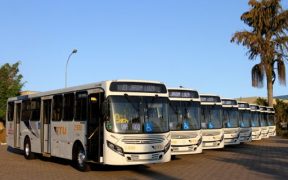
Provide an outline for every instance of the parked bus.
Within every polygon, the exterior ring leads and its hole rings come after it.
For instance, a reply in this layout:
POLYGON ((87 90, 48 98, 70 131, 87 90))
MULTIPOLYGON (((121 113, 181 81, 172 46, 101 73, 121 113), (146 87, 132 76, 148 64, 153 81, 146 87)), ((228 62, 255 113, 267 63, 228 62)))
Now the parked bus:
POLYGON ((240 143, 249 142, 253 141, 252 140, 252 130, 250 122, 251 120, 251 116, 250 107, 248 103, 244 102, 238 102, 238 106, 240 118, 239 124, 240 126, 240 143))
POLYGON ((269 128, 267 120, 268 115, 266 106, 259 106, 260 110, 260 117, 261 133, 261 138, 269 138, 269 128))
POLYGON ((260 109, 258 105, 254 104, 250 104, 251 116, 251 120, 252 136, 252 140, 261 140, 261 133, 260 116, 260 109))
POLYGON ((211 149, 224 148, 224 131, 222 127, 222 103, 220 97, 215 95, 201 94, 200 93, 201 107, 201 119, 202 139, 203 149, 211 149))
POLYGON ((268 117, 269 134, 269 138, 271 136, 276 136, 276 132, 275 117, 275 111, 273 107, 267 107, 268 117))
POLYGON ((24 155, 27 160, 33 158, 34 153, 38 153, 48 157, 52 156, 72 160, 80 170, 84 171, 89 168, 89 162, 112 165, 129 165, 155 163, 166 162, 171 159, 170 148, 171 137, 169 129, 168 116, 168 91, 163 83, 151 81, 115 80, 113 81, 107 81, 57 90, 29 95, 9 98, 7 105, 7 137, 8 145, 14 148, 24 150, 24 155))
POLYGON ((232 99, 222 98, 223 115, 223 119, 224 137, 224 144, 227 145, 231 145, 240 144, 240 139, 239 141, 240 134, 239 121, 239 117, 238 104, 236 100, 232 99))
POLYGON ((194 90, 183 88, 172 88, 168 89, 170 102, 169 103, 169 124, 171 135, 171 154, 173 158, 175 155, 188 154, 194 154, 202 152, 202 136, 200 126, 200 100, 198 92, 194 90))

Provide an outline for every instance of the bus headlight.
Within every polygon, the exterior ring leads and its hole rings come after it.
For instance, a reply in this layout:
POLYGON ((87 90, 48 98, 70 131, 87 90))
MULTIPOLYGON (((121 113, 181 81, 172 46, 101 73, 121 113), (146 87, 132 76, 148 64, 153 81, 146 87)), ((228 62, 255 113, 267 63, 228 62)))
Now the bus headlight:
POLYGON ((220 141, 223 141, 224 137, 224 133, 221 137, 220 141))
POLYGON ((164 150, 164 155, 170 148, 171 144, 171 140, 169 140, 169 142, 165 145, 164 150))
POLYGON ((240 133, 237 134, 237 139, 241 138, 240 137, 240 133))
POLYGON ((200 146, 202 142, 202 137, 200 137, 197 143, 197 146, 200 146))
POLYGON ((119 154, 123 156, 124 156, 124 152, 122 147, 121 149, 121 147, 114 144, 109 141, 107 141, 107 145, 110 149, 119 154))

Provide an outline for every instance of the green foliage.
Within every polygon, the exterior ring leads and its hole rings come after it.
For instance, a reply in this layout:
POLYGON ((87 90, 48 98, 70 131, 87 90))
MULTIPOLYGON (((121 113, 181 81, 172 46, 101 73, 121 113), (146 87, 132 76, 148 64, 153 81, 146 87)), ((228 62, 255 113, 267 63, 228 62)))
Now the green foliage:
POLYGON ((256 104, 264 106, 268 106, 268 103, 266 99, 259 97, 256 99, 256 104))
POLYGON ((270 105, 272 105, 273 97, 273 84, 275 80, 277 71, 278 75, 278 79, 281 85, 286 85, 286 74, 284 60, 288 60, 288 38, 287 34, 288 30, 288 11, 283 9, 280 3, 282 0, 250 0, 249 2, 250 10, 242 14, 241 19, 245 24, 249 26, 249 30, 239 31, 234 34, 231 40, 239 45, 245 46, 248 50, 249 59, 254 60, 258 57, 260 58, 260 62, 255 65, 252 69, 252 87, 263 87, 264 75, 266 75, 268 96, 268 101, 270 105))
POLYGON ((4 120, 5 118, 6 106, 7 100, 10 96, 11 97, 19 95, 19 93, 24 84, 24 83, 21 82, 23 77, 19 72, 19 68, 20 62, 18 62, 16 63, 11 65, 7 63, 0 67, 0 120, 4 120))
POLYGON ((276 120, 277 134, 281 135, 282 136, 288 136, 287 131, 287 129, 282 129, 281 123, 287 123, 288 121, 288 103, 285 103, 284 101, 277 99, 276 100, 276 104, 274 105, 276 120))

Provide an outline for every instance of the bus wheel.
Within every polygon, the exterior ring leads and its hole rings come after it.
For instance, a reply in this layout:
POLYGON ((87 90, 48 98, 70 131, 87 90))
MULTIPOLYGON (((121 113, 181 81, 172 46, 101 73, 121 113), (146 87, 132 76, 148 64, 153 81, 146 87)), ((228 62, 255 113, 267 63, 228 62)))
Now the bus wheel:
POLYGON ((77 169, 80 171, 85 172, 90 170, 90 166, 89 165, 86 161, 86 154, 82 146, 77 146, 74 154, 73 160, 75 164, 77 169))
POLYGON ((176 155, 171 155, 171 160, 176 160, 176 155))
POLYGON ((31 144, 29 138, 25 138, 24 143, 24 155, 25 159, 29 160, 34 158, 34 155, 31 151, 31 144))

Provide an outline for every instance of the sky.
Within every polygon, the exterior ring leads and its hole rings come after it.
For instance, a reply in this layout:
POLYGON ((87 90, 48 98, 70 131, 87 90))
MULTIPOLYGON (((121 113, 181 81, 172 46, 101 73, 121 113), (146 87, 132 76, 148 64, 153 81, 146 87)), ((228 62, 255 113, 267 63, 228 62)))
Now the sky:
MULTIPOLYGON (((29 0, 0 1, 0 66, 6 63, 14 63, 21 60, 20 71, 24 77, 25 85, 22 90, 41 91, 46 91, 65 87, 65 66, 69 55, 73 49, 78 49, 77 53, 72 55, 68 65, 67 81, 68 87, 106 80, 121 79, 130 79, 153 80, 164 82, 168 87, 176 87, 181 86, 198 90, 201 93, 210 93, 229 98, 258 96, 266 97, 266 88, 259 89, 251 87, 251 69, 259 60, 249 60, 244 47, 230 42, 233 33, 249 28, 240 19, 241 14, 249 9, 248 0, 219 0, 215 1, 167 0, 90 0, 83 1, 75 0, 51 0, 47 1, 29 0)), ((275 81, 274 95, 288 95, 287 87, 281 86, 275 81)), ((281 4, 287 9, 288 1, 284 0, 281 4)))

